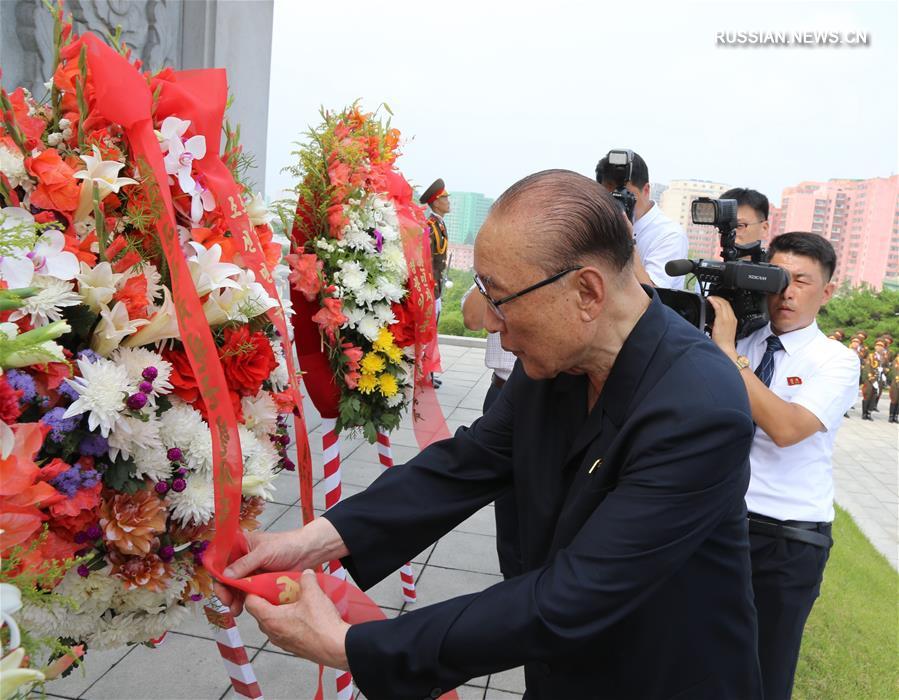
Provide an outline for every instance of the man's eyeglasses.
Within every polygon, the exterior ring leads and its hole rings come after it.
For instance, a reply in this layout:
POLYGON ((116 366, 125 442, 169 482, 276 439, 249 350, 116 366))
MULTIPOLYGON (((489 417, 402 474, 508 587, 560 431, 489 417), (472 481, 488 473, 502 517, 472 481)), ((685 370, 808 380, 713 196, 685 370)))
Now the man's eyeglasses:
POLYGON ((764 223, 768 220, 761 220, 757 222, 751 222, 747 223, 745 222, 737 223, 735 227, 736 230, 740 231, 744 230, 750 226, 764 223))
POLYGON ((487 301, 491 309, 499 319, 505 321, 505 316, 503 312, 499 307, 504 304, 554 282, 570 272, 582 269, 582 266, 572 266, 561 271, 520 291, 497 300, 493 299, 488 292, 484 283, 477 273, 474 276, 474 281, 477 288, 487 301))

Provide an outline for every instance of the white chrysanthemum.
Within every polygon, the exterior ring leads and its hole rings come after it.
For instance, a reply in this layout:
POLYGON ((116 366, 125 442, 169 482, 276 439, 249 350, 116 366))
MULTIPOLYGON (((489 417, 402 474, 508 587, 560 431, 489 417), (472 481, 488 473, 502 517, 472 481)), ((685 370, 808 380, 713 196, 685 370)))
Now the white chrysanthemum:
POLYGON ((270 376, 269 381, 274 391, 282 391, 289 384, 289 373, 282 346, 280 342, 269 340, 277 362, 277 366, 270 376))
POLYGON ((357 327, 358 332, 365 336, 369 341, 373 342, 377 339, 381 325, 376 317, 372 315, 366 314, 363 319, 358 322, 357 327))
POLYGON ((161 274, 155 265, 148 263, 144 263, 140 269, 147 281, 147 298, 152 307, 161 298, 162 294, 161 274))
POLYGON ((389 274, 397 275, 404 280, 407 275, 407 267, 405 257, 401 246, 385 246, 380 259, 380 266, 383 271, 389 274))
POLYGON ((167 576, 166 585, 162 591, 151 591, 144 588, 126 589, 123 585, 119 593, 114 600, 112 607, 118 612, 125 613, 136 612, 154 616, 165 613, 171 605, 177 604, 187 583, 183 577, 167 576))
POLYGON ((396 318, 390 305, 385 303, 378 303, 373 306, 373 312, 378 321, 381 326, 388 326, 396 323, 396 318))
POLYGON ((399 233, 396 228, 388 223, 383 223, 378 228, 378 230, 381 234, 386 248, 386 244, 399 240, 399 233))
POLYGON ((13 311, 9 320, 14 321, 30 316, 31 324, 36 327, 46 325, 50 322, 61 320, 61 308, 82 304, 81 296, 74 291, 74 285, 70 282, 43 275, 34 275, 30 286, 41 289, 38 293, 24 300, 24 305, 13 311))
POLYGON ((120 452, 127 460, 141 451, 155 448, 161 444, 160 430, 161 426, 160 422, 156 415, 151 413, 138 417, 127 415, 120 415, 108 437, 110 456, 115 460, 120 452))
POLYGON ((152 381, 153 391, 149 396, 153 397, 170 393, 173 387, 169 381, 173 366, 158 353, 148 349, 140 347, 130 348, 120 347, 111 354, 110 359, 126 368, 129 377, 136 387, 144 381, 142 372, 149 367, 155 367, 157 371, 157 377, 152 381))
POLYGON ((406 398, 402 391, 397 393, 385 399, 386 406, 393 408, 399 406, 405 402, 406 398))
POLYGON ((338 281, 342 284, 344 288, 353 293, 357 292, 367 280, 367 273, 362 267, 359 262, 352 260, 344 260, 340 262, 341 270, 338 276, 338 281))
POLYGON ((89 412, 88 423, 90 430, 99 429, 103 437, 108 437, 125 407, 125 401, 132 388, 126 368, 102 358, 99 358, 92 363, 81 358, 77 362, 81 376, 65 380, 80 396, 68 407, 63 417, 67 418, 89 412))
POLYGON ((366 317, 366 310, 363 308, 358 306, 345 304, 342 310, 347 319, 343 327, 352 328, 356 328, 361 320, 366 317))
POLYGON ((369 307, 374 303, 381 300, 382 296, 377 287, 371 284, 364 284, 354 294, 356 300, 359 305, 364 305, 369 307))
POLYGON ((172 465, 167 457, 166 450, 159 445, 147 449, 139 450, 134 454, 134 475, 138 478, 148 478, 155 481, 167 480, 172 474, 172 465))
POLYGON ((204 424, 202 429, 194 433, 187 445, 186 463, 189 468, 197 472, 201 472, 207 474, 211 474, 213 463, 213 453, 211 433, 207 425, 204 424))
POLYGON ((68 609, 61 604, 45 605, 35 605, 25 600, 21 609, 16 614, 16 620, 21 628, 28 630, 29 634, 36 636, 46 636, 50 637, 63 636, 59 633, 64 627, 66 621, 70 616, 68 609))
POLYGON ((204 432, 208 433, 208 427, 199 412, 180 399, 175 397, 171 399, 172 405, 170 409, 162 413, 161 420, 161 437, 165 447, 177 447, 185 449, 197 433, 204 432))
POLYGON ((144 632, 139 627, 141 616, 135 613, 116 615, 111 611, 107 611, 99 620, 95 620, 95 629, 85 638, 90 648, 96 650, 108 650, 122 647, 131 643, 142 642, 148 639, 141 636, 144 632))
POLYGON ((384 299, 390 302, 400 302, 405 292, 404 289, 385 277, 380 276, 375 280, 379 298, 384 299))
POLYGON ((29 176, 24 166, 24 156, 17 149, 13 149, 4 144, 0 144, 0 171, 9 181, 10 186, 14 189, 20 186, 27 185, 31 185, 29 176))
POLYGON ((242 451, 244 456, 244 470, 242 482, 242 493, 246 496, 256 496, 269 500, 273 492, 274 469, 279 462, 279 455, 269 440, 260 440, 243 426, 239 426, 239 431, 242 451))
POLYGON ((275 432, 277 428, 277 408, 270 394, 264 390, 260 390, 255 397, 242 397, 241 406, 244 419, 244 424, 262 439, 267 435, 275 432))
POLYGON ((376 253, 375 243, 372 235, 366 230, 352 227, 348 227, 344 232, 341 242, 343 246, 353 250, 371 255, 376 253))
POLYGON ((185 490, 179 492, 169 490, 166 500, 171 516, 185 526, 194 524, 199 525, 204 524, 212 518, 214 511, 214 490, 210 473, 197 473, 189 476, 185 490))

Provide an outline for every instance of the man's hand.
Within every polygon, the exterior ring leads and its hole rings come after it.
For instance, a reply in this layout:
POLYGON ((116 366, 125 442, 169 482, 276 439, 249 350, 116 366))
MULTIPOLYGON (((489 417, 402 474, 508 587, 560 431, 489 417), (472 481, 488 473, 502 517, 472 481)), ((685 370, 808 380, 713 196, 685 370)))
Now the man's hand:
MULTIPOLYGON (((349 553, 338 532, 326 518, 317 518, 304 528, 291 531, 274 533, 254 531, 246 534, 250 552, 228 565, 223 574, 231 578, 243 578, 257 572, 299 571, 317 566, 324 562, 345 556, 349 553)), ((228 588, 222 584, 216 583, 213 590, 224 605, 229 607, 233 615, 238 616, 243 608, 243 593, 228 588)))
POLYGON ((345 647, 345 638, 350 625, 342 620, 337 610, 319 586, 314 573, 310 570, 305 570, 300 578, 299 587, 299 599, 293 603, 275 606, 259 596, 249 594, 246 599, 246 609, 257 621, 261 629, 275 645, 302 658, 336 669, 349 670, 345 647))
POLYGON ((727 300, 716 296, 706 297, 714 309, 715 317, 711 336, 714 343, 732 360, 736 361, 737 357, 736 346, 736 339, 737 320, 731 305, 727 300))

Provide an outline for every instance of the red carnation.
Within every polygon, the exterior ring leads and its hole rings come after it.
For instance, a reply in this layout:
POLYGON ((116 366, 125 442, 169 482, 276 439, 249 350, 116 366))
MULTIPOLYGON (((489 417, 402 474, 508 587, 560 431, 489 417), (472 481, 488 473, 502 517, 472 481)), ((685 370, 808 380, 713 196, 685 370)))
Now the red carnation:
POLYGON ((19 400, 24 392, 13 388, 9 384, 5 375, 0 375, 0 420, 8 424, 12 424, 16 422, 21 413, 19 405, 19 400))
POLYGON ((261 332, 250 333, 248 327, 242 326, 236 329, 225 329, 224 343, 220 350, 221 361, 229 387, 246 396, 255 396, 261 387, 263 381, 267 379, 277 367, 277 361, 267 337, 261 332))

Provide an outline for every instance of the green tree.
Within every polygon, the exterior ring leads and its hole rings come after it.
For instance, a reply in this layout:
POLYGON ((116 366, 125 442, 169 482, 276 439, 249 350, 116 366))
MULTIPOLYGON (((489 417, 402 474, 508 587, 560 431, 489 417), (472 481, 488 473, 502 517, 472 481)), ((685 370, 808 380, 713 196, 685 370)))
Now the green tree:
POLYGON ((845 287, 841 288, 821 311, 818 317, 819 326, 826 335, 838 328, 844 330, 847 342, 857 331, 864 331, 868 333, 870 345, 878 336, 888 333, 894 338, 899 339, 899 290, 884 289, 878 293, 866 285, 852 289, 845 287))
POLYGON ((449 269, 447 278, 453 282, 452 288, 444 286, 442 301, 442 308, 437 330, 441 334, 471 337, 486 337, 486 331, 470 331, 464 327, 461 309, 461 299, 473 283, 472 272, 453 269, 449 269))

